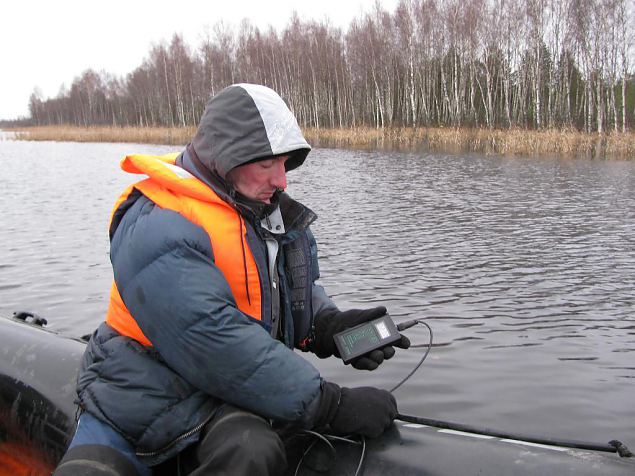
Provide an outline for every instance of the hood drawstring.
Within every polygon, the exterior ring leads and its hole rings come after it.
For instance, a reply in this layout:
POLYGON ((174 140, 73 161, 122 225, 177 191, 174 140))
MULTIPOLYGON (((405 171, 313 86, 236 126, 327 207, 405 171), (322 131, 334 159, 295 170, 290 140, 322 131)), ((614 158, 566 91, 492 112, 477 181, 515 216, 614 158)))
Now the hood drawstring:
POLYGON ((243 264, 245 279, 245 284, 247 297, 249 305, 251 305, 251 302, 249 288, 249 282, 247 269, 246 256, 243 231, 243 219, 239 215, 240 229, 240 235, 241 245, 243 257, 243 264))

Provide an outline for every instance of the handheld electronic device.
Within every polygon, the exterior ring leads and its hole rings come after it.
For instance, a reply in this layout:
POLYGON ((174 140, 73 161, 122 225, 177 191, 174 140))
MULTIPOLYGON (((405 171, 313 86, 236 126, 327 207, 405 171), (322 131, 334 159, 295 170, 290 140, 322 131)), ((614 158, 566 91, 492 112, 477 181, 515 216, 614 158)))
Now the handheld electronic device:
POLYGON ((352 360, 362 355, 400 340, 401 336, 396 326, 388 314, 379 318, 369 321, 335 334, 333 338, 344 363, 348 363, 352 360))

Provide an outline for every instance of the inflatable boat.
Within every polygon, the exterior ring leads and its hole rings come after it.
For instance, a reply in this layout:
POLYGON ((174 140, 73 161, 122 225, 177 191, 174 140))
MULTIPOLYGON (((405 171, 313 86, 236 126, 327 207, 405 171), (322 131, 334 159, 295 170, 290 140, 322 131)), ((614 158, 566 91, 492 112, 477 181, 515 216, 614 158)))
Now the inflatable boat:
MULTIPOLYGON (((635 458, 628 456, 628 450, 615 442, 605 445, 563 445, 557 442, 521 438, 465 427, 458 429, 450 423, 403 416, 381 438, 364 441, 346 438, 332 438, 309 434, 299 435, 289 457, 289 475, 435 475, 439 476, 474 475, 594 475, 635 475, 635 458)), ((13 317, 0 317, 0 476, 49 475, 62 457, 74 431, 76 408, 73 402, 77 369, 86 344, 85 338, 71 338, 46 329, 44 320, 27 313, 20 313, 13 317)), ((177 474, 163 467, 157 474, 177 474)))

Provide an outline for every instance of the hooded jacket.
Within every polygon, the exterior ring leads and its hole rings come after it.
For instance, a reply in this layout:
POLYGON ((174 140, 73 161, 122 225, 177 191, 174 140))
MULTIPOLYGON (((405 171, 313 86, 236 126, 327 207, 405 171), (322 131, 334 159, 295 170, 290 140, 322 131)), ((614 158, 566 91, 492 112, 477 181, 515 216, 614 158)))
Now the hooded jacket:
POLYGON ((300 166, 310 150, 291 112, 275 92, 262 86, 242 84, 228 87, 209 101, 192 144, 176 160, 176 166, 212 189, 244 218, 247 242, 260 274, 263 313, 260 322, 240 311, 227 280, 215 262, 213 246, 206 231, 176 211, 159 207, 135 188, 115 207, 110 230, 114 282, 123 302, 152 346, 143 345, 102 323, 90 340, 78 377, 78 402, 81 408, 115 428, 135 446, 138 456, 149 465, 159 464, 198 439, 199 431, 224 401, 275 420, 310 427, 319 404, 321 377, 315 368, 292 349, 310 336, 312 317, 335 306, 315 282, 319 276, 316 245, 309 228, 315 214, 283 193, 278 200, 286 232, 279 237, 280 251, 275 267, 280 279, 280 299, 281 339, 274 339, 271 284, 267 261, 266 230, 261 227, 259 213, 239 202, 226 174, 233 168, 259 158, 288 153, 287 171, 300 166))

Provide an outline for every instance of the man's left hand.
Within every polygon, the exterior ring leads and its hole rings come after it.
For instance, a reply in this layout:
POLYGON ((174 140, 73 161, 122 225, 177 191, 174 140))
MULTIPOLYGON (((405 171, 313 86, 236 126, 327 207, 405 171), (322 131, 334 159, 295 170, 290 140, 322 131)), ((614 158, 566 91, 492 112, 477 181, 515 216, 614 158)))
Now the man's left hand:
MULTIPOLYGON (((312 350, 319 358, 326 358, 332 355, 339 357, 340 355, 334 341, 333 336, 341 331, 378 318, 383 316, 388 312, 384 306, 363 310, 354 309, 342 312, 338 311, 319 317, 316 321, 316 340, 312 350)), ((390 359, 395 353, 394 346, 406 349, 411 345, 408 338, 402 335, 400 341, 391 345, 370 352, 353 360, 351 364, 354 368, 362 370, 374 370, 385 360, 390 359)))
MULTIPOLYGON (((385 360, 387 360, 393 357, 395 353, 394 347, 405 349, 409 348, 410 342, 406 336, 401 335, 401 340, 392 344, 379 349, 376 349, 351 361, 351 365, 355 368, 361 370, 374 370, 385 360)), ((339 353, 336 348, 336 354, 339 358, 339 353)))

